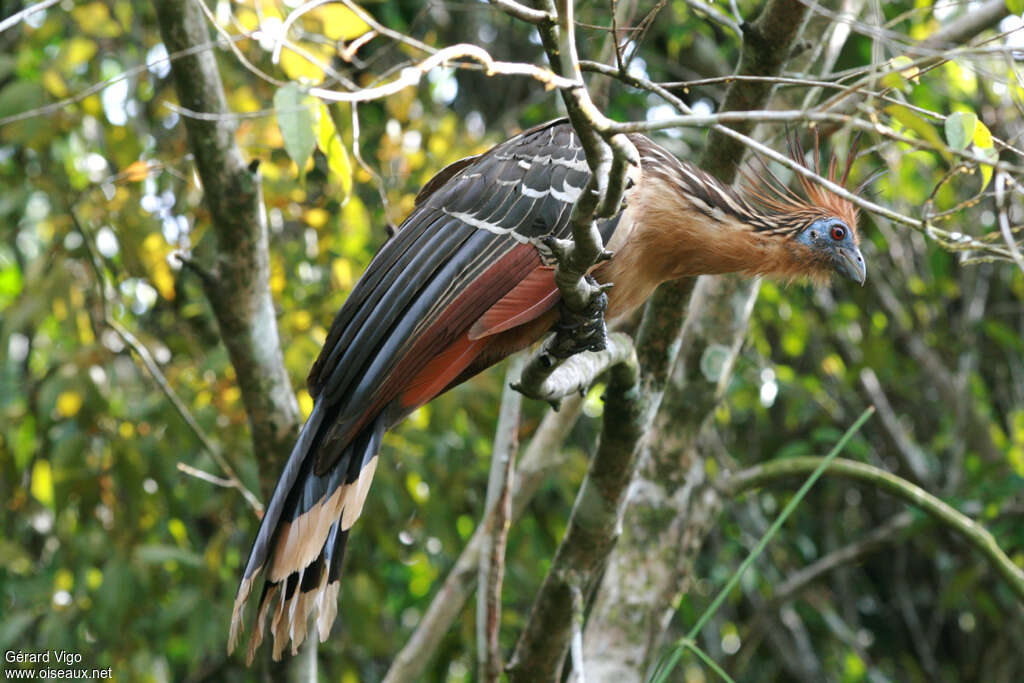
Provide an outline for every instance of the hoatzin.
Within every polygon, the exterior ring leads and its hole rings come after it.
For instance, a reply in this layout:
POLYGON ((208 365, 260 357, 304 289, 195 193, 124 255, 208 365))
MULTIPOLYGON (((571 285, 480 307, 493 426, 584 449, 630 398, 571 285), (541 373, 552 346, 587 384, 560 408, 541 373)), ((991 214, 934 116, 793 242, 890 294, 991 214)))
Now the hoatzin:
MULTIPOLYGON (((314 407, 292 451, 261 522, 234 604, 229 649, 236 647, 244 607, 260 574, 265 578, 248 650, 249 660, 262 640, 265 620, 270 611, 276 660, 290 637, 293 653, 306 636, 307 620, 315 608, 320 639, 325 640, 336 616, 341 566, 348 533, 361 512, 376 467, 383 434, 419 406, 543 336, 557 320, 559 296, 543 235, 568 236, 571 209, 590 176, 583 149, 570 124, 562 120, 535 127, 481 154, 449 165, 425 185, 400 229, 379 251, 335 318, 323 348, 307 379, 314 407)), ((801 177, 803 197, 774 181, 751 187, 744 197, 689 163, 680 161, 646 137, 633 136, 641 160, 619 215, 597 223, 612 258, 591 271, 597 281, 610 284, 607 319, 619 319, 639 307, 660 283, 687 276, 735 272, 822 281, 835 271, 863 284, 866 272, 856 230, 857 212, 854 205, 801 177)), ((827 171, 835 179, 835 158, 827 171)))

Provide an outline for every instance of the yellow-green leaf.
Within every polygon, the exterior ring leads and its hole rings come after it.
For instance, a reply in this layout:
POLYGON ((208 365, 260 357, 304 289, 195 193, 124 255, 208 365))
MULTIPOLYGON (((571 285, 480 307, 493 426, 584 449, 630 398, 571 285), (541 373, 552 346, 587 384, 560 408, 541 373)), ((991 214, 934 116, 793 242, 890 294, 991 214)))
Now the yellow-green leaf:
POLYGON ((991 133, 987 126, 979 120, 976 120, 975 127, 973 133, 973 142, 976 147, 980 149, 987 149, 993 147, 993 138, 991 133))
MULTIPOLYGON (((994 169, 992 165, 983 163, 980 166, 983 182, 981 188, 981 192, 986 189, 992 178, 994 169)), ((998 161, 999 155, 997 150, 991 147, 978 150, 979 155, 990 160, 993 164, 998 161)))
POLYGON ((30 486, 31 493, 40 503, 48 507, 53 507, 54 499, 54 492, 51 467, 49 462, 45 460, 38 460, 34 465, 32 471, 31 488, 30 486))
POLYGON ((61 417, 68 418, 72 417, 78 413, 82 405, 83 401, 82 395, 75 391, 65 391, 60 393, 57 398, 56 405, 57 412, 61 417))
POLYGON ((919 83, 919 68, 913 65, 913 60, 905 56, 898 56, 889 61, 889 65, 893 72, 886 75, 880 80, 885 87, 907 91, 911 88, 910 82, 919 83))
POLYGON ((59 58, 63 73, 68 76, 73 73, 83 65, 87 64, 97 53, 98 47, 95 41, 81 36, 76 36, 69 39, 62 48, 59 58))
POLYGON ((941 137, 935 128, 919 114, 904 106, 894 104, 886 107, 885 111, 889 116, 907 129, 911 130, 924 140, 935 146, 947 161, 951 160, 951 156, 946 149, 941 137))
POLYGON ((319 18, 323 25, 323 34, 330 39, 348 41, 360 36, 370 29, 370 26, 349 8, 339 3, 330 3, 310 11, 307 16, 319 18))

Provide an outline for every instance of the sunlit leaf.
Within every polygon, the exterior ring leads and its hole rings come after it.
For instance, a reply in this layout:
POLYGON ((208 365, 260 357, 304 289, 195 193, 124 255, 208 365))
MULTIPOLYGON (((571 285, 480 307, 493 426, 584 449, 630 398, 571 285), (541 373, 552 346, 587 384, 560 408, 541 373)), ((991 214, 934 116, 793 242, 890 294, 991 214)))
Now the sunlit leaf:
POLYGON ((61 68, 64 74, 70 74, 76 71, 83 65, 88 63, 96 54, 98 50, 96 42, 88 38, 81 36, 76 36, 69 39, 62 47, 60 57, 61 68))
POLYGON ((952 157, 946 149, 942 139, 935 127, 916 112, 902 105, 893 105, 886 106, 884 111, 906 128, 914 132, 924 140, 935 146, 948 162, 952 157))
POLYGON ((32 469, 31 492, 32 496, 42 504, 48 507, 53 507, 54 499, 54 492, 51 466, 48 460, 38 460, 34 465, 32 469))
POLYGON ((944 127, 946 139, 949 146, 955 150, 964 150, 973 139, 977 122, 977 116, 972 112, 955 112, 947 117, 944 127))
POLYGON ((306 211, 304 217, 307 224, 314 228, 319 228, 325 225, 330 215, 324 208, 314 207, 306 211))
POLYGON ((112 18, 106 4, 98 1, 76 6, 71 11, 72 16, 87 34, 105 38, 112 38, 121 35, 122 31, 120 26, 112 18))
POLYGON ((68 88, 60 74, 54 69, 49 69, 42 75, 42 83, 48 92, 58 98, 62 98, 68 95, 68 88))
POLYGON ((164 299, 173 300, 175 296, 174 278, 167 260, 167 256, 171 250, 170 246, 165 242, 162 235, 154 232, 149 234, 142 242, 139 255, 148 272, 149 278, 153 285, 164 299))
POLYGON ((314 130, 315 120, 313 100, 305 94, 297 83, 291 82, 278 89, 274 96, 274 103, 279 127, 284 141, 285 149, 301 171, 312 154, 315 145, 314 130))
POLYGON ((173 538, 181 545, 187 545, 188 541, 186 528, 181 519, 173 518, 168 521, 168 529, 173 538))
POLYGON ((68 418, 75 416, 79 411, 83 402, 83 398, 81 394, 76 391, 67 390, 60 393, 57 398, 56 403, 56 408, 57 412, 61 417, 68 418))
MULTIPOLYGON (((993 165, 982 163, 980 167, 982 178, 981 192, 985 190, 991 181, 993 175, 994 169, 993 165)), ((993 164, 997 162, 999 158, 999 153, 995 148, 979 149, 978 152, 979 156, 988 159, 993 164)))
POLYGON ((308 418, 311 413, 314 406, 314 403, 312 398, 306 389, 302 389, 297 393, 297 397, 300 410, 304 419, 308 418))
POLYGON ((985 149, 992 148, 994 144, 992 134, 986 125, 978 119, 975 124, 973 135, 973 144, 980 149, 985 149))
POLYGON ((327 37, 333 40, 350 40, 365 34, 371 27, 350 9, 339 3, 330 3, 314 9, 309 12, 306 16, 318 18, 322 21, 322 33, 327 37))
POLYGON ((323 70, 304 56, 286 47, 282 49, 280 56, 280 66, 289 79, 299 81, 304 79, 314 83, 322 80, 324 76, 323 70))
POLYGON ((0 257, 0 311, 7 307, 21 293, 23 285, 22 273, 16 261, 12 260, 4 264, 4 259, 0 257))

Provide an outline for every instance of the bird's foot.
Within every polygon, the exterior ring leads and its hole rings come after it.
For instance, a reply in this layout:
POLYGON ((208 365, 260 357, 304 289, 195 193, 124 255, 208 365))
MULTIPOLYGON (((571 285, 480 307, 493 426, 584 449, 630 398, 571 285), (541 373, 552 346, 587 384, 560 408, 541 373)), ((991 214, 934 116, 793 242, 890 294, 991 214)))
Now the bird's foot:
MULTIPOLYGON (((559 305, 560 316, 554 327, 556 335, 547 351, 557 358, 563 359, 583 351, 601 351, 607 347, 607 330, 604 317, 608 304, 608 298, 602 286, 583 311, 573 311, 562 301, 559 305)), ((591 277, 587 276, 588 282, 599 287, 591 277)))

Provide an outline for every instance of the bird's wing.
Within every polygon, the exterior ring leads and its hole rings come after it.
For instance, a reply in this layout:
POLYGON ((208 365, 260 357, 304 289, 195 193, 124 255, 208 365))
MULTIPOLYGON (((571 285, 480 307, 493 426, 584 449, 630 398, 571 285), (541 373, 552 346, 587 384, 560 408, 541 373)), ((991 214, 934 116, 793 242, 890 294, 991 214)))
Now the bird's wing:
MULTIPOLYGON (((387 406, 397 399, 403 408, 424 403, 445 388, 480 352, 488 336, 536 318, 558 300, 553 278, 534 274, 548 272, 537 239, 548 234, 566 236, 572 206, 590 177, 584 153, 569 124, 559 120, 528 131, 471 160, 449 166, 419 194, 417 205, 393 238, 380 250, 336 317, 307 383, 315 406, 291 454, 262 520, 236 599, 231 641, 235 642, 243 608, 259 574, 269 568, 256 624, 260 627, 270 599, 281 594, 273 623, 276 655, 290 634, 294 648, 305 632, 305 620, 315 604, 319 607, 322 638, 333 620, 333 596, 337 591, 337 572, 348 531, 360 511, 374 469, 381 435, 390 426, 387 406)), ((616 221, 602 223, 606 242, 616 221)), ((263 636, 254 631, 249 654, 263 636)))
POLYGON ((393 239, 378 254, 336 318, 308 380, 311 396, 328 403, 328 428, 318 454, 318 474, 329 467, 362 426, 401 392, 403 383, 458 338, 486 312, 542 264, 537 238, 548 234, 565 235, 572 206, 590 176, 583 151, 569 124, 557 121, 521 134, 457 169, 448 180, 424 196, 393 239))

